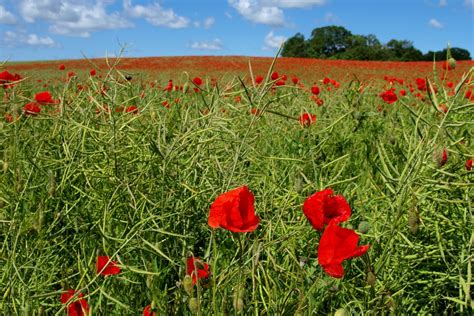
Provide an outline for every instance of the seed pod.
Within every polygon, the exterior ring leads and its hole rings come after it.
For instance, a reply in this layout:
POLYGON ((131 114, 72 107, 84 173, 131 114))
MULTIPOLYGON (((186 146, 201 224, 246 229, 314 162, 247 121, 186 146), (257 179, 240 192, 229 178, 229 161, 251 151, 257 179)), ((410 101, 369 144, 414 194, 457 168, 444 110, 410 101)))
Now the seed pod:
POLYGON ((156 120, 157 116, 157 114, 155 110, 152 110, 150 113, 151 118, 154 122, 156 120))
POLYGON ((193 297, 189 299, 188 306, 191 312, 195 314, 198 313, 199 309, 199 303, 197 299, 198 298, 193 297))
POLYGON ((4 161, 3 164, 3 172, 5 173, 7 172, 9 168, 9 164, 8 161, 4 161))
POLYGON ((193 294, 193 281, 191 276, 190 275, 186 275, 183 280, 183 286, 186 293, 190 296, 194 295, 193 294))
POLYGON ((244 300, 243 300, 245 292, 244 288, 239 286, 235 291, 234 294, 233 305, 234 309, 238 312, 242 312, 244 308, 244 300))
POLYGON ((417 232, 419 228, 420 220, 419 215, 416 209, 413 209, 409 211, 408 216, 408 224, 410 232, 415 235, 417 232))
POLYGON ((54 172, 50 171, 48 173, 48 195, 51 197, 55 194, 56 190, 56 184, 54 172))
POLYGON ((369 222, 365 221, 361 221, 358 226, 358 231, 363 234, 365 234, 370 230, 370 226, 369 222))

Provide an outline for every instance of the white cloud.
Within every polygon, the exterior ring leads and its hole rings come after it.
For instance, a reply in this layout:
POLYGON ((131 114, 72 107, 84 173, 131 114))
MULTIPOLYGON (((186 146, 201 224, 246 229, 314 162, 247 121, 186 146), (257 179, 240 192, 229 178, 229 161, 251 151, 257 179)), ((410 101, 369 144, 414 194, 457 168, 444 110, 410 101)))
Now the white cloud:
POLYGON ((162 8, 160 4, 156 2, 150 5, 145 6, 141 5, 132 5, 132 0, 124 0, 123 3, 125 11, 128 15, 134 18, 143 18, 151 24, 155 26, 161 26, 171 28, 184 28, 190 26, 190 20, 185 17, 177 15, 172 9, 166 9, 162 8))
POLYGON ((12 24, 16 23, 16 19, 14 15, 10 12, 5 9, 1 4, 0 7, 0 24, 12 24))
POLYGON ((195 41, 190 44, 189 47, 193 49, 200 50, 221 50, 223 47, 222 41, 219 39, 215 39, 211 41, 195 41))
POLYGON ((275 6, 282 8, 303 8, 315 6, 320 6, 325 4, 327 0, 261 0, 262 5, 275 6))
POLYGON ((471 7, 469 8, 474 9, 474 0, 465 0, 464 3, 464 5, 467 7, 471 7))
POLYGON ((270 31, 265 37, 264 41, 264 45, 263 49, 266 50, 270 50, 279 49, 281 45, 285 42, 287 38, 283 36, 280 36, 274 35, 273 31, 270 31))
POLYGON ((338 18, 334 13, 329 12, 327 13, 326 13, 323 19, 324 21, 325 22, 329 24, 335 24, 340 22, 339 16, 338 18))
POLYGON ((443 7, 448 5, 447 0, 440 0, 439 2, 439 6, 442 7, 443 7))
POLYGON ((213 26, 215 22, 215 18, 213 17, 209 17, 205 19, 203 23, 204 28, 207 29, 211 28, 213 26))
POLYGON ((24 46, 47 47, 56 47, 60 46, 49 36, 42 37, 35 34, 15 33, 17 32, 8 31, 4 33, 3 41, 6 46, 11 47, 24 46))
POLYGON ((229 4, 242 16, 246 19, 254 23, 270 25, 276 26, 280 26, 284 25, 284 15, 282 10, 276 6, 266 6, 259 2, 255 0, 229 0, 229 4))
POLYGON ((439 29, 443 28, 443 24, 437 20, 433 18, 429 20, 428 25, 431 27, 439 29))
POLYGON ((112 2, 109 0, 87 0, 83 1, 75 0, 21 0, 19 8, 20 14, 26 21, 31 23, 37 20, 51 22, 50 31, 57 34, 84 37, 89 37, 91 32, 107 29, 127 28, 133 25, 117 12, 108 13, 106 7, 112 2))

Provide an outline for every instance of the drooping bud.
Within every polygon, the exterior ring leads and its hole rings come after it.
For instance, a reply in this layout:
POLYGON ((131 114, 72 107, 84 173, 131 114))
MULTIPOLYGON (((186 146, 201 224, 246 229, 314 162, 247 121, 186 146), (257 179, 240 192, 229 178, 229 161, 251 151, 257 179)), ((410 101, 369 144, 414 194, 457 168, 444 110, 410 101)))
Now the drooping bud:
POLYGON ((9 167, 9 163, 6 161, 3 162, 3 166, 2 169, 3 167, 3 172, 6 173, 8 171, 9 167))
POLYGON ((419 215, 416 209, 413 209, 409 211, 408 216, 408 223, 409 229, 412 234, 416 234, 419 228, 420 220, 419 215))
POLYGON ((350 314, 343 308, 339 308, 334 314, 334 316, 349 316, 350 314))
POLYGON ((455 69, 456 67, 456 61, 455 59, 451 57, 452 58, 449 58, 447 62, 448 64, 449 69, 455 69))
POLYGON ((366 280, 367 285, 374 286, 376 282, 376 276, 373 271, 370 271, 367 273, 366 280))

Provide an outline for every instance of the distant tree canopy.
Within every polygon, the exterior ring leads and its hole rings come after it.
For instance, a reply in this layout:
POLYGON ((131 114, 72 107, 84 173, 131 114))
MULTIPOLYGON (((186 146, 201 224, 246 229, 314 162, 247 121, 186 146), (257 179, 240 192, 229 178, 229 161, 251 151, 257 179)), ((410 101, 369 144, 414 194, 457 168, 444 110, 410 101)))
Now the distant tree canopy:
MULTIPOLYGON (((348 30, 341 26, 324 26, 326 27, 315 28, 311 33, 311 37, 306 40, 303 34, 299 33, 288 39, 284 44, 281 53, 281 57, 301 57, 327 59, 371 60, 412 61, 420 61, 445 60, 449 57, 447 49, 435 52, 430 51, 425 54, 413 46, 413 42, 406 40, 399 40, 393 39, 383 45, 374 34, 365 35, 357 35, 353 34, 348 30)), ((462 48, 454 47, 450 49, 451 57, 457 60, 471 60, 470 52, 462 48)))

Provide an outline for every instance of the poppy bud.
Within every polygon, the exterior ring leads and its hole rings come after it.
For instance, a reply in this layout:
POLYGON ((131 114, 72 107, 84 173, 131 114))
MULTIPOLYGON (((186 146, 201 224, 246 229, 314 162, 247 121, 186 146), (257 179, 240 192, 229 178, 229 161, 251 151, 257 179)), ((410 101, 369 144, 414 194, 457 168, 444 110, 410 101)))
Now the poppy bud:
POLYGON ((408 216, 408 223, 409 229, 412 234, 416 234, 418 230, 419 226, 420 220, 418 212, 417 212, 416 209, 409 211, 408 216))
POLYGON ((376 282, 376 275, 371 271, 370 271, 367 273, 366 280, 367 285, 374 286, 376 282))
POLYGON ((4 161, 3 164, 3 172, 5 173, 7 172, 9 167, 9 163, 6 161, 4 161))
POLYGON ((185 291, 188 295, 192 296, 193 292, 193 281, 191 276, 190 275, 186 275, 183 280, 183 286, 185 291))
POLYGON ((295 180, 295 190, 297 193, 301 193, 303 191, 304 185, 303 178, 301 176, 297 176, 295 180))
POLYGON ((188 306, 191 312, 195 314, 197 314, 199 310, 199 303, 197 299, 198 298, 193 297, 189 299, 188 306))
POLYGON ((351 315, 343 308, 341 308, 337 310, 336 311, 334 314, 334 316, 347 316, 351 315))
POLYGON ((358 227, 358 231, 363 234, 365 234, 370 230, 370 226, 369 222, 365 221, 363 221, 359 223, 358 227))
POLYGON ((449 58, 447 62, 448 62, 448 67, 451 69, 455 69, 456 67, 456 60, 453 58, 449 58))

